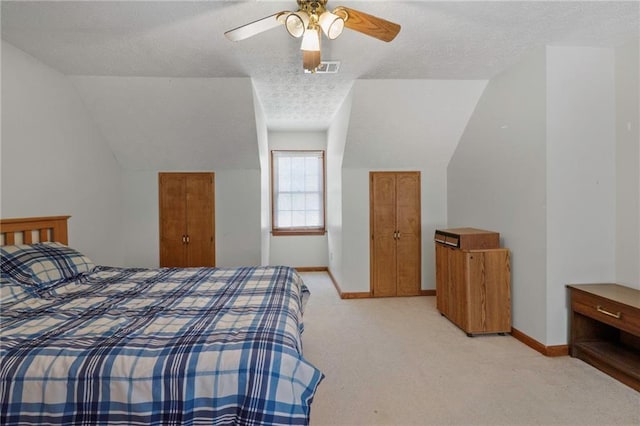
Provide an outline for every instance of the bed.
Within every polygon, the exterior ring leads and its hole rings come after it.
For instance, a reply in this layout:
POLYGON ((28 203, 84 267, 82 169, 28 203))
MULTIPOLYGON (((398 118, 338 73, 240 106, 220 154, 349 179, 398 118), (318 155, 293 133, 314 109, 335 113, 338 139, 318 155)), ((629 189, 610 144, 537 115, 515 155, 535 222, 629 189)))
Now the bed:
POLYGON ((94 265, 90 259, 67 246, 67 216, 1 220, 1 250, 2 255, 0 373, 0 424, 119 424, 123 425, 276 424, 308 424, 311 404, 322 373, 302 357, 303 310, 309 292, 294 269, 283 267, 125 269, 94 265))

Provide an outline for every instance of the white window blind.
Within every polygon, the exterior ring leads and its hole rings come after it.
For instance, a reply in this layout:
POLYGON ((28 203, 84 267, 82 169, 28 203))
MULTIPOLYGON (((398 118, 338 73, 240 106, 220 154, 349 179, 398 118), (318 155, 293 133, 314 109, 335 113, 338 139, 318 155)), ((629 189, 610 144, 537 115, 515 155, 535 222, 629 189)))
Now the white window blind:
POLYGON ((272 182, 273 198, 273 231, 313 231, 324 230, 324 151, 272 151, 273 178, 272 182))

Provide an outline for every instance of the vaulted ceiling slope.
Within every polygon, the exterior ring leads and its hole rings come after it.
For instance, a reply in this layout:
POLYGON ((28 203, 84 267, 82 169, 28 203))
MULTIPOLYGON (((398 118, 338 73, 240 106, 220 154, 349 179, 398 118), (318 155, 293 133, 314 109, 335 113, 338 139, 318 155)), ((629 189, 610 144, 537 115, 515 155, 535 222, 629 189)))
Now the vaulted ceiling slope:
POLYGON ((77 89, 94 121, 109 144, 121 167, 126 170, 200 170, 223 169, 259 169, 256 123, 252 84, 249 78, 196 78, 71 76, 71 80, 77 89))
POLYGON ((344 5, 402 24, 402 31, 392 43, 386 43, 353 31, 346 31, 336 40, 322 40, 323 58, 341 61, 340 73, 333 75, 303 74, 298 39, 291 38, 283 28, 277 28, 239 42, 231 42, 222 35, 225 31, 282 10, 296 10, 296 1, 245 1, 48 1, 42 2, 2 1, 2 38, 66 75, 129 77, 210 78, 251 77, 270 129, 326 129, 355 79, 488 79, 515 62, 530 49, 549 44, 615 46, 638 34, 638 2, 564 1, 514 1, 351 1, 329 0, 328 7, 344 5))
POLYGON ((471 115, 486 85, 487 80, 358 80, 354 85, 349 130, 349 140, 344 149, 343 166, 351 168, 373 168, 414 167, 418 164, 427 165, 431 167, 446 167, 453 153, 471 115), (373 122, 371 117, 383 117, 373 122))
MULTIPOLYGON (((227 167, 256 168, 257 164, 253 87, 269 130, 326 130, 356 80, 487 80, 518 61, 531 50, 546 45, 616 46, 638 35, 640 2, 557 1, 351 1, 329 0, 328 7, 344 5, 403 25, 397 39, 388 44, 353 31, 345 31, 337 40, 322 40, 323 59, 341 61, 339 74, 312 75, 303 73, 299 41, 289 36, 284 28, 277 28, 239 42, 231 42, 222 35, 227 30, 282 10, 296 10, 296 1, 203 1, 1 1, 2 39, 70 77, 124 168, 138 169, 173 163, 174 167, 209 168, 204 158, 224 158, 227 167)), ((362 84, 353 93, 367 93, 362 84)))

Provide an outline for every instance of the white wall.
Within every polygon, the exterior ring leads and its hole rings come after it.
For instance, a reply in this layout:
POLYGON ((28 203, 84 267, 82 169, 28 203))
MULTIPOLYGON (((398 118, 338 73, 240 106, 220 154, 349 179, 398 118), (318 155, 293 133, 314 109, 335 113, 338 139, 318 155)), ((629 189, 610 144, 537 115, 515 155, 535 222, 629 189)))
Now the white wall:
POLYGON ((369 207, 369 169, 342 168, 342 238, 343 242, 342 251, 342 279, 337 282, 343 292, 370 292, 370 284, 369 207))
MULTIPOLYGON (((216 248, 216 267, 229 267, 243 265, 261 265, 260 216, 260 172, 256 170, 230 170, 220 169, 215 171, 215 214, 216 248)), ((157 267, 159 263, 159 222, 158 199, 158 171, 123 171, 122 178, 123 203, 126 228, 124 237, 126 250, 126 266, 135 267, 157 267)))
POLYGON ((525 60, 493 78, 480 99, 448 167, 448 227, 470 226, 500 232, 502 245, 510 249, 512 273, 512 304, 513 326, 536 340, 544 342, 546 338, 546 108, 546 86, 545 77, 546 59, 544 49, 529 55, 525 60))
POLYGON ((125 251, 124 266, 129 267, 159 267, 159 212, 158 173, 150 171, 132 171, 122 170, 122 176, 123 222, 125 233, 123 237, 125 251))
POLYGON ((569 283, 600 282, 615 282, 616 164, 614 52, 610 48, 547 47, 547 54, 547 253, 547 327, 545 345, 566 344, 568 332, 568 311, 565 285, 569 283))
POLYGON ((216 266, 223 267, 261 265, 261 257, 260 210, 261 206, 260 187, 260 170, 229 170, 221 169, 215 172, 216 196, 216 266))
MULTIPOLYGON (((514 327, 548 346, 567 343, 568 317, 566 284, 584 282, 609 282, 616 279, 616 111, 614 54, 612 49, 577 47, 547 47, 529 55, 521 62, 492 79, 474 113, 451 161, 448 172, 448 217, 450 226, 473 226, 501 231, 503 245, 512 251, 512 310, 514 327)), ((618 196, 637 193, 637 186, 622 190, 618 181, 618 196)), ((632 174, 638 168, 634 158, 628 166, 632 174)), ((637 269, 638 255, 630 264, 637 269)), ((625 85, 624 90, 638 87, 625 85)), ((638 216, 637 206, 632 214, 638 216)), ((630 149, 631 156, 638 152, 630 149)))
POLYGON ((178 78, 101 76, 70 76, 70 80, 78 91, 92 120, 104 136, 122 168, 122 225, 126 231, 124 238, 125 266, 156 267, 159 261, 158 192, 157 173, 161 171, 215 172, 216 177, 216 262, 218 266, 252 265, 261 264, 260 170, 258 137, 266 135, 266 126, 258 129, 260 108, 255 105, 251 80, 247 78, 178 78))
POLYGON ((338 283, 344 292, 370 292, 369 209, 369 172, 389 170, 398 171, 421 171, 422 240, 422 289, 435 289, 435 259, 433 237, 435 229, 446 226, 447 216, 446 193, 446 166, 470 116, 487 82, 485 81, 399 80, 358 80, 353 85, 351 113, 343 162, 342 181, 342 278, 338 283))
POLYGON ((252 84, 250 78, 187 78, 100 76, 68 76, 69 80, 74 84, 94 122, 107 141, 121 167, 126 170, 199 170, 236 169, 259 169, 259 164, 255 112, 252 84))
POLYGON ((342 196, 343 192, 342 175, 342 168, 344 152, 352 102, 352 95, 350 90, 336 114, 327 132, 326 177, 327 202, 326 209, 328 256, 329 271, 338 283, 343 281, 342 269, 343 261, 342 237, 343 233, 342 212, 342 196))
POLYGON ((616 72, 615 78, 616 84, 616 189, 616 282, 640 289, 640 148, 639 121, 640 112, 639 105, 640 92, 639 77, 639 43, 637 39, 617 49, 615 54, 616 72))
MULTIPOLYGON (((270 242, 269 265, 285 265, 297 267, 328 267, 328 249, 327 234, 323 235, 303 236, 271 236, 270 242)), ((269 150, 327 150, 327 133, 323 131, 303 132, 272 131, 268 132, 268 142, 269 150)))
POLYGON ((1 216, 5 218, 54 215, 72 215, 69 224, 69 243, 99 264, 116 265, 123 263, 123 236, 120 187, 120 169, 104 138, 93 124, 77 92, 66 77, 4 41, 2 45, 2 81, 1 216))
POLYGON ((253 92, 257 138, 260 167, 260 215, 261 265, 268 265, 270 256, 270 238, 271 234, 270 211, 270 158, 268 146, 268 130, 266 124, 266 120, 260 100, 254 85, 253 92))

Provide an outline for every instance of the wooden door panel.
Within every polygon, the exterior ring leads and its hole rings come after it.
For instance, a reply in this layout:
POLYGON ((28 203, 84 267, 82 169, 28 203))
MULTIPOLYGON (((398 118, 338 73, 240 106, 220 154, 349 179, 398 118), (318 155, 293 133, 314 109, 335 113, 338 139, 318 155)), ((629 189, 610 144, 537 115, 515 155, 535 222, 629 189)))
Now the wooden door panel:
POLYGON ((375 297, 396 296, 396 283, 397 277, 395 243, 394 237, 395 227, 395 176, 391 173, 372 173, 370 194, 371 224, 372 239, 371 268, 372 292, 375 297))
POLYGON ((398 173, 396 188, 397 188, 397 230, 403 233, 410 233, 415 236, 419 236, 421 228, 420 205, 420 174, 416 172, 407 172, 405 173, 398 173))
POLYGON ((396 229, 394 217, 395 211, 395 205, 380 205, 375 208, 373 215, 373 230, 374 236, 393 236, 396 229))
POLYGON ((474 306, 469 308, 470 315, 469 320, 470 332, 486 332, 492 330, 509 330, 511 322, 510 297, 510 277, 509 252, 505 249, 498 249, 470 253, 469 268, 469 282, 474 284, 469 288, 469 299, 475 301, 474 306))
POLYGON ((468 280, 466 280, 465 287, 470 301, 474 301, 474 303, 468 303, 466 307, 467 315, 467 323, 465 329, 469 333, 475 333, 482 332, 488 329, 487 326, 486 307, 487 303, 487 286, 484 256, 483 252, 467 253, 468 280))
POLYGON ((385 175, 375 175, 373 179, 372 198, 373 207, 372 220, 372 228, 374 244, 377 250, 382 250, 381 254, 383 253, 388 254, 394 242, 393 238, 395 229, 395 186, 393 176, 385 175))
POLYGON ((371 253, 372 295, 377 296, 407 296, 420 294, 421 278, 420 176, 420 172, 371 172, 370 206, 371 230, 372 234, 371 253))
POLYGON ((160 267, 187 267, 186 248, 182 237, 186 235, 185 227, 186 213, 186 203, 184 198, 185 182, 184 177, 161 173, 159 176, 159 203, 160 213, 159 217, 160 227, 160 267))
POLYGON ((396 229, 395 218, 395 200, 396 196, 395 189, 395 180, 393 174, 375 174, 373 178, 372 188, 373 216, 373 228, 374 236, 384 234, 385 236, 392 235, 396 229))
POLYGON ((448 248, 439 244, 435 244, 436 270, 436 296, 437 308, 439 312, 444 313, 446 312, 448 307, 447 294, 447 283, 446 278, 449 274, 448 267, 448 248))
POLYGON ((378 297, 396 296, 396 291, 397 274, 396 271, 396 254, 393 237, 389 236, 385 237, 376 238, 374 243, 375 259, 373 265, 373 296, 378 297))
POLYGON ((421 284, 420 266, 421 258, 420 254, 421 250, 420 245, 420 239, 411 234, 401 234, 396 241, 397 255, 397 283, 396 287, 398 296, 416 296, 420 294, 421 284))
POLYGON ((188 237, 188 266, 193 267, 211 267, 215 266, 215 253, 214 248, 215 244, 214 227, 214 177, 212 173, 202 173, 189 176, 186 181, 186 199, 187 211, 186 230, 188 237))
POLYGON ((420 295, 421 286, 421 222, 420 199, 420 172, 403 172, 396 175, 396 216, 398 264, 398 296, 420 295))
POLYGON ((467 307, 467 296, 465 283, 467 282, 467 260, 465 252, 447 247, 449 266, 448 264, 449 278, 447 300, 449 305, 448 310, 450 319, 455 323, 466 325, 468 320, 467 307))

